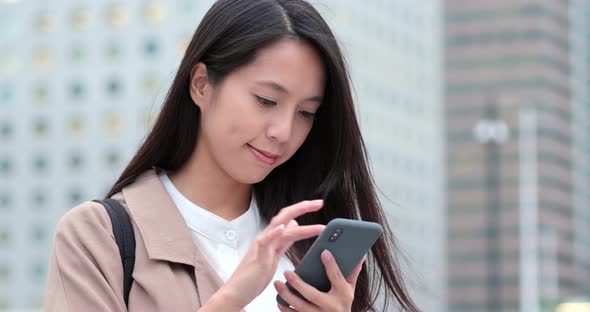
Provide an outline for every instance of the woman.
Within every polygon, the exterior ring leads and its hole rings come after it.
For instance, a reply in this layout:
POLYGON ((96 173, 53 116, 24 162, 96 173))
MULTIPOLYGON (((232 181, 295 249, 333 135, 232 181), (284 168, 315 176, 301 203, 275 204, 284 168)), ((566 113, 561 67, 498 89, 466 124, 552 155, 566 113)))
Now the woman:
POLYGON ((123 303, 122 268, 108 215, 99 203, 86 202, 68 212, 57 226, 48 278, 46 308, 52 311, 269 311, 361 311, 377 309, 375 299, 383 284, 386 298, 393 298, 406 311, 418 311, 402 284, 398 263, 390 256, 394 246, 391 231, 377 242, 368 258, 371 266, 360 263, 349 277, 342 276, 329 252, 321 256, 332 283, 331 291, 322 293, 302 281, 291 271, 329 220, 338 217, 379 222, 388 230, 368 169, 365 152, 355 113, 346 67, 334 35, 316 10, 303 0, 221 0, 216 2, 203 19, 193 37, 152 131, 107 195, 123 204, 131 217, 137 245, 135 265, 128 307, 123 303), (285 287, 285 279, 308 300, 299 299, 285 287), (278 292, 292 307, 277 306, 275 298, 278 292))

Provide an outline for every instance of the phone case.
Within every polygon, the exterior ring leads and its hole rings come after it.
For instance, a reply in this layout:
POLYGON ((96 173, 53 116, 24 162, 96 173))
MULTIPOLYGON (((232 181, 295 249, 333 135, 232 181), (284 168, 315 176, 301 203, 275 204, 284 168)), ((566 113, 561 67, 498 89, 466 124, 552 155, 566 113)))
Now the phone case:
MULTIPOLYGON (((319 290, 325 292, 330 291, 331 285, 326 273, 324 265, 321 259, 321 252, 326 249, 332 253, 343 275, 347 278, 362 258, 370 249, 377 239, 382 235, 383 229, 378 223, 338 218, 330 221, 322 233, 315 241, 302 260, 295 269, 295 273, 304 281, 319 290), (338 238, 332 241, 330 237, 339 230, 338 238)), ((289 305, 277 294, 277 302, 282 305, 287 306, 289 305)), ((287 283, 287 286, 292 292, 305 300, 305 298, 301 295, 287 283)))

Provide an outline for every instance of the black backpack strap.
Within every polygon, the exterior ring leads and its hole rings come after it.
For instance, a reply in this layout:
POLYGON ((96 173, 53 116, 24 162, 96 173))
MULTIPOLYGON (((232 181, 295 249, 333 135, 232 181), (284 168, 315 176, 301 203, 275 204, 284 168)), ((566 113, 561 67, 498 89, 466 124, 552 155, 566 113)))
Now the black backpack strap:
POLYGON ((124 300, 127 307, 128 303, 129 295, 133 279, 132 276, 135 260, 135 239, 132 225, 125 209, 118 201, 109 198, 104 200, 94 200, 94 201, 103 205, 108 213, 111 220, 114 236, 118 246, 123 266, 124 278, 123 282, 124 290, 124 300))

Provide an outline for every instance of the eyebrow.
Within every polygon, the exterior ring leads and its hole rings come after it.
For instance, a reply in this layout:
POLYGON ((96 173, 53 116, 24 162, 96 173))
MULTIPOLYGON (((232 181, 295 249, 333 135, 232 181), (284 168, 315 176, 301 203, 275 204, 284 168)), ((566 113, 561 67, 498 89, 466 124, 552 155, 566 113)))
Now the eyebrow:
MULTIPOLYGON (((259 81, 255 83, 257 84, 269 87, 281 93, 287 94, 289 93, 287 89, 283 86, 275 82, 271 81, 259 81)), ((310 101, 317 102, 321 104, 323 97, 321 96, 315 96, 305 99, 305 101, 310 101)))

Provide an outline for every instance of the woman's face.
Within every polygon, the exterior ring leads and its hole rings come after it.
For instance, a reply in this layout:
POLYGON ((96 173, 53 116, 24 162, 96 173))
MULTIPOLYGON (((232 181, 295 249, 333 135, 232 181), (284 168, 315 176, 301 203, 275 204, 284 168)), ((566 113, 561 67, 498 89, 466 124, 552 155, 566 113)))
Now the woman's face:
POLYGON ((314 116, 322 100, 325 82, 323 65, 320 57, 314 49, 305 42, 293 39, 283 39, 257 52, 255 61, 236 70, 227 76, 221 84, 214 86, 208 81, 199 80, 199 75, 206 76, 204 65, 196 65, 191 82, 191 96, 201 110, 201 127, 199 133, 197 150, 211 160, 211 165, 216 166, 237 182, 252 184, 261 181, 275 168, 288 160, 304 142, 314 123, 314 116))

